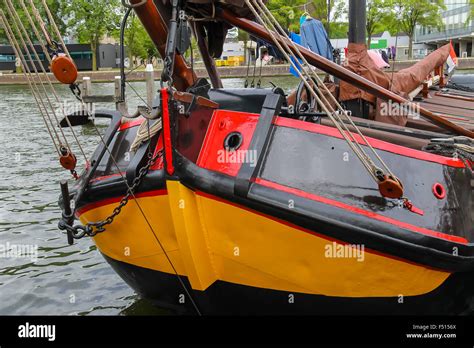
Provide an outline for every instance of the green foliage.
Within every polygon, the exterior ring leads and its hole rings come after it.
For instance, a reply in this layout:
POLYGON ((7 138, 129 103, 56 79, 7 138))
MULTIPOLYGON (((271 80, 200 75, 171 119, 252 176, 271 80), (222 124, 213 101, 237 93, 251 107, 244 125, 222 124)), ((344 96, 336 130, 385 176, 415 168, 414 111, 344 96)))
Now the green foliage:
POLYGON ((329 31, 329 35, 331 39, 336 39, 347 38, 349 28, 349 24, 346 22, 331 22, 330 24, 329 31))
POLYGON ((387 0, 389 5, 392 9, 392 14, 394 18, 394 24, 399 30, 406 33, 410 39, 409 46, 409 58, 412 58, 412 43, 415 30, 417 25, 436 27, 440 28, 443 25, 440 11, 446 8, 443 0, 387 0))
POLYGON ((468 24, 472 21, 470 20, 474 20, 474 0, 470 0, 469 2, 470 8, 470 13, 466 22, 466 25, 470 25, 468 24))
POLYGON ((148 36, 143 26, 139 20, 134 14, 129 19, 127 29, 125 35, 125 45, 127 46, 129 55, 131 62, 133 57, 138 57, 143 59, 147 59, 147 52, 145 46, 145 38, 148 36))
POLYGON ((299 32, 299 20, 301 16, 304 12, 304 5, 306 2, 306 0, 270 0, 266 5, 281 25, 285 28, 295 32, 299 32))
POLYGON ((107 34, 111 34, 116 33, 120 25, 121 14, 120 11, 120 0, 74 0, 69 2, 68 11, 70 15, 69 26, 73 27, 79 42, 84 43, 90 43, 93 54, 93 69, 97 71, 97 61, 96 52, 101 39, 107 34))
POLYGON ((366 24, 367 38, 367 44, 369 48, 373 34, 384 31, 390 29, 390 23, 393 16, 391 12, 390 2, 385 0, 367 0, 366 24))
POLYGON ((347 23, 338 23, 338 21, 346 10, 344 0, 332 0, 328 2, 327 0, 313 0, 309 2, 306 0, 269 0, 267 6, 281 25, 286 29, 295 32, 299 32, 300 26, 300 18, 306 11, 314 18, 320 20, 325 26, 331 38, 339 38, 347 35, 347 23), (328 6, 329 4, 330 24, 328 28, 328 6), (331 30, 335 31, 334 36, 331 30))

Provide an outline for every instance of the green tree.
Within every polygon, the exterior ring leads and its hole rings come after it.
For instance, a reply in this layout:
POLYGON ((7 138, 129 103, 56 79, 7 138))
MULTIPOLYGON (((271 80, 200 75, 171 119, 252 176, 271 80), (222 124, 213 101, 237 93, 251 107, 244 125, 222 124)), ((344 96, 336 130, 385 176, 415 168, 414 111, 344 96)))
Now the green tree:
POLYGON ((270 0, 266 5, 278 21, 282 26, 284 28, 295 32, 299 32, 299 20, 301 16, 304 12, 304 5, 306 2, 306 0, 270 0))
MULTIPOLYGON (((250 39, 249 35, 247 32, 240 29, 238 31, 238 41, 243 41, 244 43, 244 55, 246 61, 248 57, 247 53, 248 43, 248 42, 250 39)), ((247 61, 246 62, 247 64, 247 61)))
POLYGON ((443 24, 440 13, 442 9, 445 9, 444 0, 389 0, 389 5, 391 6, 396 25, 400 30, 406 33, 409 38, 409 59, 412 59, 413 49, 412 51, 414 34, 417 25, 436 27, 441 27, 443 24))
POLYGON ((468 18, 466 22, 466 25, 469 25, 470 21, 473 20, 474 20, 474 0, 470 0, 469 2, 470 8, 470 16, 469 14, 468 18))
POLYGON ((119 0, 70 0, 68 10, 70 19, 68 24, 72 27, 80 43, 90 43, 93 57, 93 70, 97 70, 97 49, 102 38, 107 34, 111 34, 116 33, 120 25, 121 11, 119 0))
POLYGON ((367 0, 366 22, 367 40, 367 46, 370 48, 372 36, 377 32, 380 32, 388 29, 387 23, 390 22, 391 16, 392 18, 390 9, 389 4, 386 0, 367 0))
POLYGON ((346 4, 344 0, 312 0, 311 5, 308 9, 308 11, 312 17, 321 21, 324 25, 329 36, 333 38, 332 31, 333 29, 336 30, 340 29, 340 25, 334 25, 341 17, 347 10, 346 4))
POLYGON ((134 15, 132 15, 128 22, 128 26, 125 35, 125 45, 127 46, 129 57, 131 63, 133 62, 133 58, 136 57, 144 59, 148 59, 148 53, 145 46, 145 40, 148 35, 139 19, 134 15))

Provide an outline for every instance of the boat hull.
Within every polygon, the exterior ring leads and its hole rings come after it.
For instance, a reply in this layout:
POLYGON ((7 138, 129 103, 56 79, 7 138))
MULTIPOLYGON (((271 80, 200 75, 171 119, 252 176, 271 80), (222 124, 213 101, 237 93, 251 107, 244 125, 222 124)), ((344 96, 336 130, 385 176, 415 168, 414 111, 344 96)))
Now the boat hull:
MULTIPOLYGON (((168 181, 165 189, 139 195, 136 202, 130 202, 107 232, 96 236, 94 240, 106 259, 120 276, 139 294, 163 307, 193 314, 193 307, 177 277, 177 272, 198 304, 199 309, 206 314, 348 314, 457 313, 466 310, 472 296, 468 281, 470 273, 452 273, 412 262, 365 247, 361 249, 342 241, 327 237, 324 233, 310 230, 204 193, 195 192, 174 181, 168 181), (139 212, 138 204, 148 217, 148 223, 139 212)), ((104 205, 95 204, 81 211, 81 220, 85 222, 100 218, 116 205, 108 199, 104 205)))

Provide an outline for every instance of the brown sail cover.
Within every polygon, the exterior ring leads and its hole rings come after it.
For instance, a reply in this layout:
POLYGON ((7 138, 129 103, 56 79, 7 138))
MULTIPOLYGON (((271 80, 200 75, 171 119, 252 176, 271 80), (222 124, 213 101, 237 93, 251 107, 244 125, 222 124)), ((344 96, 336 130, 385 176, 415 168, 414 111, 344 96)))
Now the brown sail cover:
MULTIPOLYGON (((406 98, 410 92, 417 88, 428 76, 435 68, 441 66, 446 62, 450 49, 450 44, 443 46, 409 68, 401 70, 393 74, 393 79, 391 72, 385 72, 379 69, 368 55, 366 45, 350 43, 348 46, 348 53, 345 68, 369 80, 406 98)), ((379 100, 371 94, 357 88, 346 82, 341 81, 339 99, 342 101, 357 99, 363 99, 375 105, 375 111, 372 117, 375 120, 387 123, 405 126, 410 113, 416 110, 405 110, 399 106, 393 105, 387 105, 385 101, 379 100), (387 110, 392 111, 387 113, 387 110)))

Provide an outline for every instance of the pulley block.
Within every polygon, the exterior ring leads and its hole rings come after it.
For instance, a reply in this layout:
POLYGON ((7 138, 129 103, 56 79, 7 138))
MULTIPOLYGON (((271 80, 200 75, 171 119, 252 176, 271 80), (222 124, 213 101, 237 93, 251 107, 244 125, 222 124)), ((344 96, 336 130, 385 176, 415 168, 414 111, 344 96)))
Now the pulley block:
POLYGON ((74 61, 70 58, 63 54, 59 54, 52 59, 51 66, 51 70, 58 81, 62 82, 60 83, 71 85, 77 80, 78 76, 78 71, 74 61))
POLYGON ((66 169, 72 171, 75 169, 77 164, 77 160, 76 156, 63 146, 60 150, 61 154, 60 161, 61 166, 66 169))
POLYGON ((403 186, 399 179, 390 175, 385 175, 383 180, 379 181, 379 191, 382 196, 386 198, 397 199, 399 199, 403 197, 404 191, 403 186))

